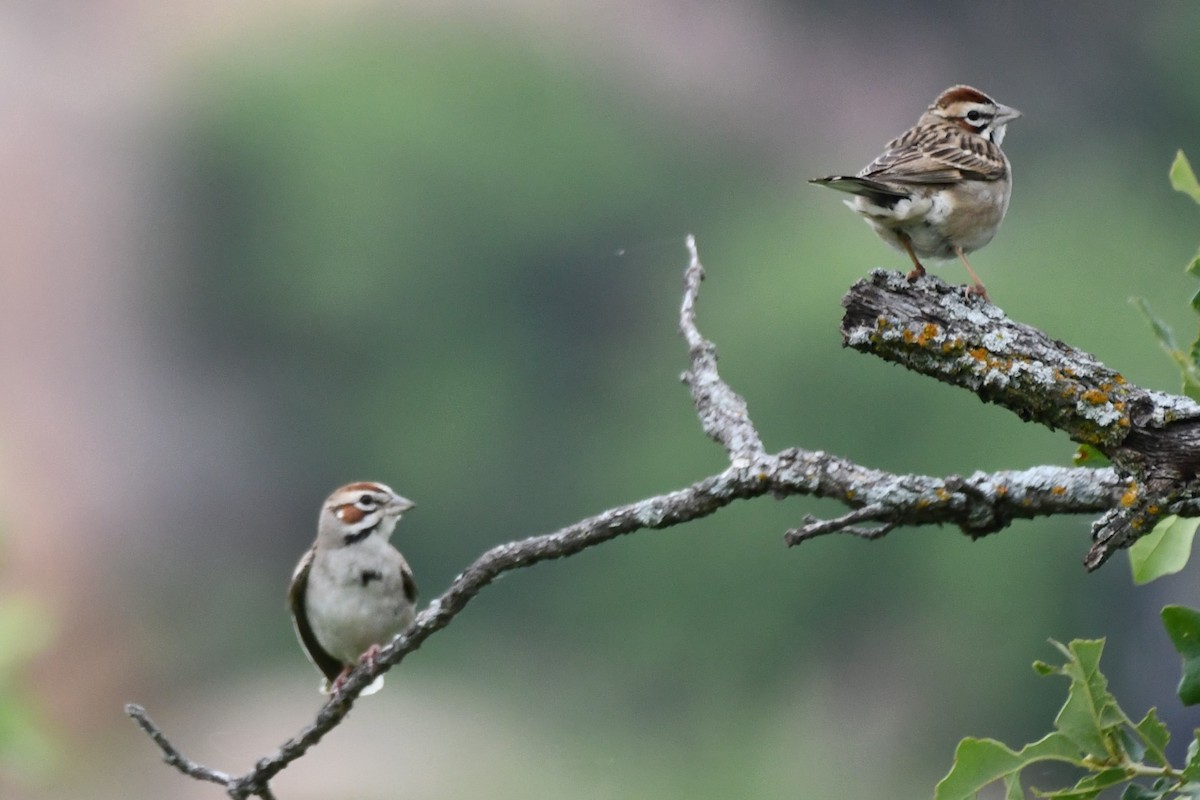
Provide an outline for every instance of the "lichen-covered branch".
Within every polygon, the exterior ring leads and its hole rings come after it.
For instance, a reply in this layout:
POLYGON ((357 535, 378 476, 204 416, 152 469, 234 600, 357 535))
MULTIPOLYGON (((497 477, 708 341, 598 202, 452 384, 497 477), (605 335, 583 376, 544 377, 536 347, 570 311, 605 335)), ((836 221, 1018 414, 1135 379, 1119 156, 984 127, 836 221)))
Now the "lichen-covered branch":
MULTIPOLYGON (((240 776, 215 770, 187 759, 140 707, 130 704, 125 710, 160 749, 166 762, 188 776, 222 785, 230 798, 271 797, 270 781, 344 720, 373 675, 393 668, 449 623, 490 583, 506 572, 569 556, 629 533, 673 527, 704 517, 737 500, 764 496, 805 496, 835 500, 850 511, 827 521, 808 516, 784 537, 789 546, 835 532, 875 539, 902 525, 953 525, 973 538, 999 531, 1015 520, 1062 514, 1097 514, 1125 510, 1142 489, 1128 477, 1134 452, 1146 460, 1139 474, 1151 475, 1150 462, 1163 442, 1151 435, 1192 417, 1191 408, 1129 385, 1057 342, 1046 353, 1057 352, 1074 373, 1046 383, 1033 380, 1033 373, 1054 375, 1054 368, 1012 367, 1004 354, 1011 341, 1036 341, 1035 331, 1012 326, 995 307, 955 302, 937 281, 921 287, 930 294, 926 301, 898 292, 911 318, 905 320, 884 296, 895 291, 888 276, 873 276, 861 301, 847 299, 848 319, 852 305, 861 321, 848 328, 847 342, 912 366, 920 361, 931 374, 972 387, 994 402, 1004 401, 1025 418, 1036 418, 1102 442, 1119 467, 1096 470, 1045 466, 1025 470, 943 477, 892 473, 873 469, 834 455, 796 447, 767 454, 744 401, 718 374, 716 347, 702 336, 696 323, 696 303, 704 272, 691 236, 679 328, 688 346, 689 368, 683 375, 704 432, 726 450, 730 466, 685 488, 612 508, 551 533, 498 545, 481 555, 417 616, 412 626, 383 647, 371 664, 360 664, 305 728, 240 776), (1076 403, 1073 410, 1041 395, 1070 384, 1078 396, 1093 390, 1108 392, 1103 403, 1081 402, 1102 408, 1098 415, 1076 403), (960 319, 970 316, 990 332, 985 343, 975 344, 960 319), (956 365, 938 367, 925 351, 937 351, 956 365), (1022 413, 1019 399, 1028 394, 1034 407, 1022 413)), ((912 288, 901 279, 898 289, 912 288)))
POLYGON ((1178 503, 1196 498, 1200 463, 1200 405, 1187 398, 1144 389, 1129 382, 1089 354, 1050 337, 1038 329, 1009 319, 999 308, 930 276, 912 283, 899 274, 877 270, 846 293, 842 333, 846 345, 971 391, 985 401, 1006 407, 1023 419, 1065 431, 1071 439, 1096 447, 1111 459, 1119 473, 1133 480, 1119 505, 1099 520, 1093 531, 1094 544, 1084 563, 1093 570, 1119 548, 1128 546, 1178 503))
POLYGON ((715 345, 701 335, 696 325, 695 307, 704 273, 693 236, 688 235, 686 243, 689 254, 689 264, 685 271, 685 289, 680 315, 680 331, 688 346, 691 366, 680 378, 690 387, 694 405, 702 427, 708 436, 722 445, 733 462, 748 465, 765 453, 759 434, 750 420, 746 401, 720 378, 717 369, 717 353, 715 345))

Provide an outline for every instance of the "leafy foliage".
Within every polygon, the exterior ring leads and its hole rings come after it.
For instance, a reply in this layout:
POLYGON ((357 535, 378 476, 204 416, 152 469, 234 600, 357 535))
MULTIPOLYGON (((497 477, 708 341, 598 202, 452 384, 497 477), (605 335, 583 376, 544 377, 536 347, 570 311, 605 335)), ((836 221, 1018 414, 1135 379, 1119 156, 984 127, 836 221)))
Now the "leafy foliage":
POLYGON ((1080 443, 1072 459, 1074 465, 1095 468, 1099 468, 1107 466, 1111 463, 1107 456, 1101 451, 1092 445, 1084 443, 1080 443))
MULTIPOLYGON (((1183 391, 1193 399, 1200 400, 1200 335, 1186 352, 1179 347, 1169 326, 1153 313, 1143 298, 1132 298, 1134 303, 1146 318, 1161 346, 1180 368, 1183 378, 1183 391)), ((1185 154, 1179 150, 1169 172, 1171 184, 1175 190, 1191 197, 1196 203, 1200 205, 1200 184, 1185 154)), ((1200 250, 1186 266, 1185 270, 1193 276, 1200 277, 1200 250)), ((1200 290, 1193 297, 1191 303, 1195 311, 1200 315, 1200 290)))
POLYGON ((19 781, 29 782, 50 774, 55 768, 55 748, 28 694, 18 683, 19 672, 27 665, 30 659, 49 644, 53 625, 41 608, 25 598, 10 596, 0 599, 0 775, 8 775, 19 781))
MULTIPOLYGON (((1059 666, 1036 661, 1033 669, 1043 676, 1065 676, 1070 682, 1067 699, 1056 718, 1054 732, 1016 751, 995 740, 968 738, 959 743, 951 770, 936 787, 935 800, 969 800, 990 783, 1003 780, 1006 800, 1020 800, 1027 797, 1020 780, 1022 770, 1035 763, 1049 761, 1065 762, 1088 772, 1072 786, 1054 790, 1034 790, 1035 796, 1063 800, 1090 800, 1109 788, 1127 784, 1122 794, 1123 800, 1194 797, 1200 795, 1200 743, 1193 741, 1188 753, 1188 763, 1181 769, 1170 766, 1165 753, 1171 736, 1152 708, 1136 723, 1119 707, 1099 666, 1105 640, 1074 640, 1067 646, 1053 642, 1067 660, 1059 666), (1134 781, 1149 780, 1149 785, 1134 781)), ((1189 610, 1176 630, 1186 629, 1191 665, 1185 672, 1185 682, 1194 690, 1200 683, 1200 614, 1189 610)))
POLYGON ((1178 691, 1179 696, 1186 706, 1200 704, 1200 613, 1194 609, 1178 606, 1167 606, 1161 611, 1164 625, 1176 650, 1183 657, 1183 673, 1178 691))
MULTIPOLYGON (((1183 519, 1170 515, 1158 523, 1150 534, 1139 539, 1130 549, 1130 561, 1136 583, 1145 583, 1162 576, 1180 571, 1187 564, 1195 531, 1200 522, 1199 518, 1183 519)), ((1160 345, 1181 371, 1183 393, 1192 399, 1200 401, 1200 335, 1186 351, 1179 346, 1170 327, 1152 311, 1145 299, 1134 297, 1131 301, 1145 317, 1160 345)), ((1175 190, 1188 195, 1200 205, 1200 183, 1182 149, 1177 154, 1169 173, 1172 186, 1175 190)), ((1200 251, 1185 267, 1188 273, 1200 278, 1200 251)), ((1200 292, 1196 292, 1191 301, 1194 310, 1200 315, 1200 292)))

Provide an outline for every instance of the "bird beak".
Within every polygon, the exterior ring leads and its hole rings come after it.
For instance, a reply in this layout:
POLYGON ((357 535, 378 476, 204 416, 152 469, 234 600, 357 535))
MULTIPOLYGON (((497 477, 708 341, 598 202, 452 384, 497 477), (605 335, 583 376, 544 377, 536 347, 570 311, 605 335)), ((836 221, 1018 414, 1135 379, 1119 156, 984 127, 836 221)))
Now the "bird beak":
POLYGON ((1001 104, 997 104, 996 115, 994 119, 994 124, 1005 124, 1010 121, 1022 116, 1021 112, 1013 108, 1001 104))
POLYGON ((389 504, 388 508, 391 513, 398 515, 415 507, 415 503, 399 495, 395 495, 389 504))

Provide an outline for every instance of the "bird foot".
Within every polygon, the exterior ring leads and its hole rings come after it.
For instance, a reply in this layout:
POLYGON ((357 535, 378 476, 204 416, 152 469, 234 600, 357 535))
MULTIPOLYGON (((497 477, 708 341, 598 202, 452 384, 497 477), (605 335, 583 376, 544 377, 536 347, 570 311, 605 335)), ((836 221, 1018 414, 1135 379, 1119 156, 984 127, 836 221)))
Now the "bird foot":
POLYGON ((964 294, 968 299, 972 296, 976 296, 981 298, 986 302, 990 303, 991 301, 986 289, 982 284, 977 282, 973 285, 965 288, 964 294))
POLYGON ((918 279, 926 275, 926 270, 922 265, 918 264, 905 276, 909 282, 914 282, 918 279))
POLYGON ((349 664, 344 668, 329 686, 328 693, 334 695, 339 694, 348 678, 352 668, 349 664))
POLYGON ((381 649, 378 644, 373 644, 360 658, 360 663, 365 661, 367 663, 370 675, 374 678, 376 673, 376 659, 381 649))

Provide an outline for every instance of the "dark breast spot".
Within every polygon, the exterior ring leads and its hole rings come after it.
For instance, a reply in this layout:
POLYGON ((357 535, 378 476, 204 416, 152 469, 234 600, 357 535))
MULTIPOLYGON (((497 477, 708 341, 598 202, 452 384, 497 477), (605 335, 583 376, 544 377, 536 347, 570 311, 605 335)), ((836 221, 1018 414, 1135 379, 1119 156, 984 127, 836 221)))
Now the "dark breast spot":
POLYGON ((380 572, 373 570, 362 570, 360 577, 361 583, 363 587, 368 586, 372 580, 382 580, 383 576, 380 572))

